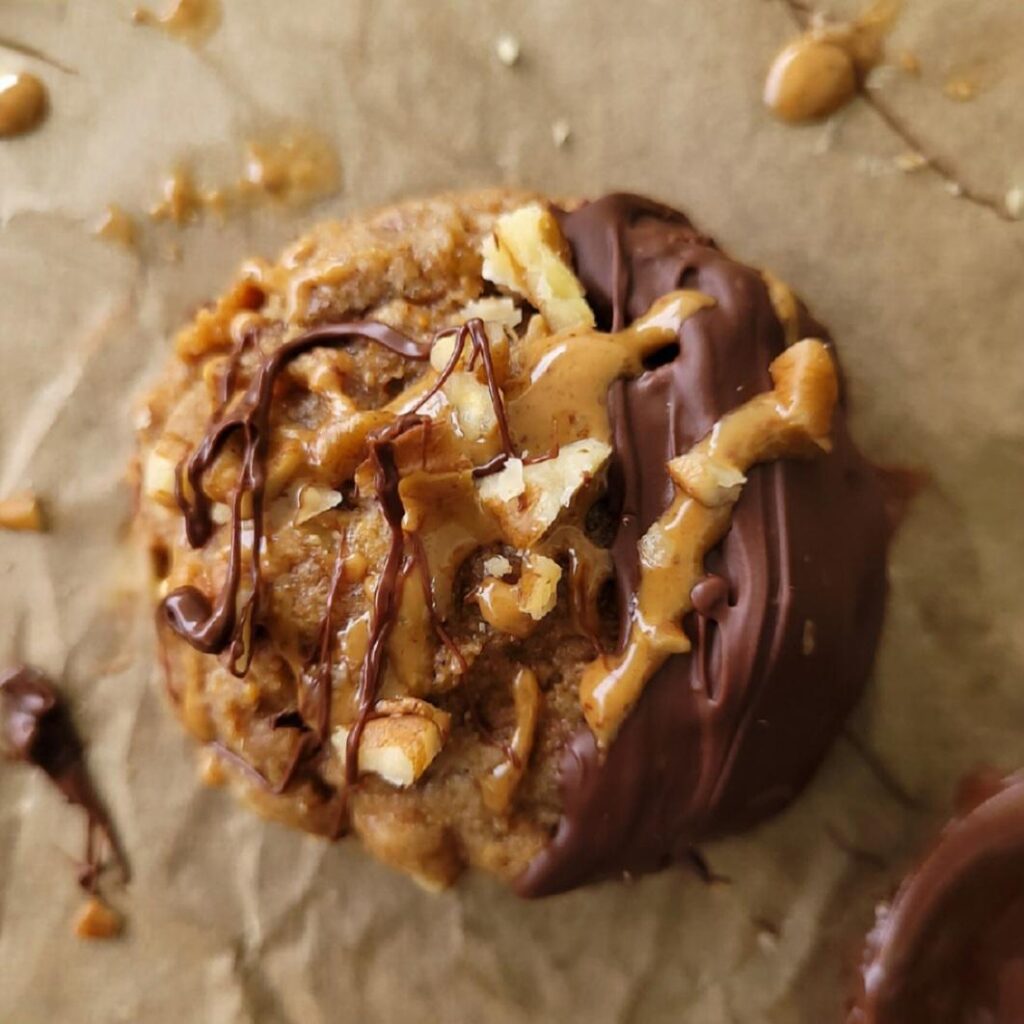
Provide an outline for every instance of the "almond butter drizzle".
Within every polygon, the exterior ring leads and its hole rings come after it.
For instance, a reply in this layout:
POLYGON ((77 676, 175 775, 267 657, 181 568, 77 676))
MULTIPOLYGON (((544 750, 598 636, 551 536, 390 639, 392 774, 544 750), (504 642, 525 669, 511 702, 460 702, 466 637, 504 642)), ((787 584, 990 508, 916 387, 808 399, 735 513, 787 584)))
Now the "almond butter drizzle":
POLYGON ((815 18, 803 35, 785 46, 775 58, 766 78, 763 97, 765 105, 782 120, 795 123, 823 118, 839 109, 857 94, 867 74, 881 60, 884 38, 902 5, 902 0, 874 0, 865 11, 852 21, 830 24, 815 18))
POLYGON ((148 8, 143 6, 136 7, 132 14, 132 21, 138 25, 158 28, 168 34, 193 44, 202 42, 209 38, 221 23, 221 9, 218 0, 176 0, 165 14, 159 15, 148 8))
POLYGON ((756 463, 786 456, 805 456, 829 447, 828 435, 838 390, 834 364, 825 344, 808 338, 787 349, 769 366, 774 389, 753 398, 720 420, 709 434, 687 454, 669 462, 669 470, 680 491, 669 507, 640 541, 641 574, 628 638, 624 649, 614 657, 602 656, 585 667, 580 685, 580 700, 587 721, 600 744, 608 746, 639 696, 647 680, 671 654, 689 652, 691 644, 682 627, 682 619, 692 607, 691 591, 704 574, 704 556, 726 533, 748 469, 756 463))
POLYGON ((0 139, 16 137, 30 132, 38 127, 46 117, 49 107, 47 90, 43 82, 32 73, 0 74, 0 139))
POLYGON ((532 670, 524 667, 516 674, 512 685, 515 716, 515 724, 512 736, 507 746, 506 756, 480 780, 481 795, 486 808, 497 814, 506 813, 531 755, 542 701, 542 696, 536 676, 532 670))

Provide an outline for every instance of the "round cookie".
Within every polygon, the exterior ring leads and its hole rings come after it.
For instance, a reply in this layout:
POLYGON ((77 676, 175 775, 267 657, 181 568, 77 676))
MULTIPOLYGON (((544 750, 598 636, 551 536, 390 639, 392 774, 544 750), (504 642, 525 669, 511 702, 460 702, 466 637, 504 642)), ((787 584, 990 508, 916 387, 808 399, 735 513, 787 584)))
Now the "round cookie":
POLYGON ((964 789, 960 815, 946 826, 931 852, 901 886, 891 903, 880 908, 875 928, 868 938, 856 1002, 848 1019, 849 1024, 963 1024, 980 1021, 1008 1024, 1024 1019, 1024 775, 999 778, 983 772, 964 789))
POLYGON ((495 873, 526 895, 544 895, 623 871, 651 870, 692 855, 695 842, 747 826, 785 806, 809 779, 866 681, 882 621, 888 530, 879 480, 847 436, 838 370, 827 336, 782 283, 730 259, 675 210, 624 194, 559 208, 527 195, 487 191, 414 202, 315 230, 272 264, 251 260, 228 292, 181 332, 164 378, 143 404, 139 527, 151 553, 160 606, 157 625, 168 690, 181 718, 244 797, 268 815, 329 837, 354 831, 375 855, 429 885, 448 885, 467 864, 495 873))

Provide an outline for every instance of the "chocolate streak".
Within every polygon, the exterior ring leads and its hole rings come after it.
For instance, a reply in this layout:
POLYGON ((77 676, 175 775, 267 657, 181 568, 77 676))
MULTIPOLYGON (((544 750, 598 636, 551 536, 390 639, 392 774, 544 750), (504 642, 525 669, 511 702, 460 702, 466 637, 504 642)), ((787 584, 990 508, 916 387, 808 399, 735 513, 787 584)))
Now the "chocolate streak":
MULTIPOLYGON (((393 443, 410 429, 429 429, 429 421, 417 413, 438 392, 457 367, 468 342, 472 348, 471 367, 481 360, 496 418, 502 451, 486 470, 494 473, 516 454, 483 320, 475 317, 462 326, 441 331, 429 342, 421 343, 375 320, 329 325, 312 330, 277 349, 263 360, 243 398, 226 412, 241 357, 250 340, 245 337, 231 355, 221 386, 220 403, 213 423, 194 453, 177 469, 176 496, 192 546, 203 546, 213 533, 212 506, 202 487, 203 477, 232 433, 242 431, 244 439, 242 472, 234 494, 227 579, 214 604, 194 586, 178 588, 165 598, 160 608, 173 631, 202 653, 229 652, 229 669, 244 676, 252 659, 252 628, 259 615, 260 570, 259 558, 263 540, 263 503, 274 381, 293 359, 320 346, 334 347, 361 336, 412 360, 428 359, 432 345, 443 336, 456 335, 454 350, 432 386, 408 412, 368 439, 368 453, 378 502, 391 535, 389 549, 375 589, 366 655, 362 663, 356 695, 357 713, 346 743, 345 771, 346 789, 340 799, 339 821, 344 817, 346 794, 358 779, 358 747, 377 700, 388 638, 394 625, 404 576, 404 509, 399 492, 400 479, 393 443), (243 501, 250 497, 252 529, 250 579, 252 591, 240 616, 236 613, 241 579, 243 501)), ((309 666, 310 685, 300 697, 299 708, 278 715, 274 727, 298 729, 300 734, 281 781, 274 784, 233 752, 216 743, 218 750, 257 783, 275 795, 284 792, 303 765, 317 759, 327 741, 330 723, 333 607, 343 571, 340 548, 314 657, 309 666)), ((436 615, 430 581, 424 576, 428 609, 436 631, 464 668, 466 662, 436 615)), ((419 537, 414 537, 408 569, 418 560, 426 573, 426 557, 419 537)))
MULTIPOLYGON (((647 683, 642 697, 604 757, 586 728, 570 739, 562 759, 563 815, 555 835, 516 883, 522 895, 542 896, 623 871, 650 871, 687 858, 693 843, 743 828, 780 810, 803 788, 822 759, 867 679, 880 630, 885 599, 888 530, 879 479, 853 446, 840 409, 831 454, 811 461, 783 460, 752 469, 725 539, 705 560, 712 579, 700 585, 693 614, 684 622, 694 650, 672 657, 647 683)), ((678 287, 698 289, 716 300, 683 323, 673 358, 631 381, 618 381, 608 393, 615 452, 609 487, 620 523, 612 548, 623 632, 638 585, 638 540, 669 504, 674 490, 664 464, 689 449, 726 413, 771 386, 767 366, 784 349, 784 333, 759 272, 731 260, 675 210, 638 197, 612 194, 559 217, 600 328, 618 330, 642 315, 657 298, 678 287)), ((805 313, 800 336, 828 337, 805 313)))
MULTIPOLYGON (((316 328, 280 347, 261 363, 249 387, 235 407, 217 416, 201 443, 176 473, 176 497, 185 520, 187 538, 193 547, 202 547, 213 533, 212 503, 203 489, 203 477, 231 436, 240 431, 244 441, 241 475, 233 499, 227 579, 214 603, 192 585, 178 588, 165 598, 160 607, 170 627, 203 654, 229 651, 228 668, 237 675, 244 675, 251 658, 251 626, 258 615, 260 596, 260 555, 263 539, 263 500, 270 435, 270 416, 275 384, 280 373, 296 358, 319 347, 338 347, 361 336, 410 359, 426 360, 430 347, 378 322, 353 322, 316 328), (240 613, 237 607, 242 574, 244 504, 247 496, 251 503, 252 535, 249 572, 251 591, 240 613)), ((237 368, 233 360, 225 377, 232 384, 237 368)))
POLYGON ((900 888, 890 907, 881 910, 876 928, 869 937, 859 994, 848 1024, 1018 1024, 1024 1020, 1024 775, 1004 779, 986 799, 947 826, 932 852, 900 888))
POLYGON ((38 670, 23 666, 0 673, 0 732, 9 756, 41 769, 71 804, 82 808, 87 816, 87 836, 85 853, 79 875, 79 882, 88 892, 95 892, 103 861, 95 840, 98 834, 105 841, 120 870, 123 880, 127 882, 130 874, 129 867, 110 820, 93 784, 84 760, 84 746, 74 727, 67 709, 54 685, 38 670))

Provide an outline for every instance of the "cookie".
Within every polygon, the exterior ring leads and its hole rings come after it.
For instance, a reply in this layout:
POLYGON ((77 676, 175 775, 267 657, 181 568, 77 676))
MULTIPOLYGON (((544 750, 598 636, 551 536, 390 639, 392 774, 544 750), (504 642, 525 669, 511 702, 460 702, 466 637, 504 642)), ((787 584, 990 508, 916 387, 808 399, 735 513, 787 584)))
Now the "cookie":
POLYGON ((749 826, 784 807, 812 776, 868 677, 883 617, 889 532, 880 478, 849 439, 841 377, 829 336, 781 281, 732 260, 677 211, 634 195, 560 204, 524 194, 485 191, 413 202, 315 230, 272 263, 249 261, 227 293, 181 332, 163 378, 141 407, 139 528, 152 560, 166 686, 180 717, 239 793, 266 815, 330 837, 354 832, 376 856, 432 887, 450 884, 467 864, 493 873, 531 897, 695 857, 695 843, 749 826))
POLYGON ((901 886, 891 903, 880 906, 875 927, 868 938, 858 993, 848 1024, 913 1024, 986 1021, 1003 1024, 1024 1020, 1024 775, 1001 778, 980 772, 964 790, 961 813, 945 828, 931 852, 901 886))

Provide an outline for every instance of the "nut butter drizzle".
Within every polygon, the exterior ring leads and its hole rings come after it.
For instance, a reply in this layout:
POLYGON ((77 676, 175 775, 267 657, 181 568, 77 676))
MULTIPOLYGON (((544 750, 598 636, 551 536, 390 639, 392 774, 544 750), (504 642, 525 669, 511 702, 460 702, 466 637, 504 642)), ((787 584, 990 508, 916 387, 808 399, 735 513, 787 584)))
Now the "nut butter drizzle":
POLYGON ((70 804, 81 808, 87 816, 86 846, 78 877, 79 883, 86 892, 95 895, 104 865, 103 853, 98 837, 116 863, 124 883, 130 879, 129 866, 108 814, 96 791, 84 759, 84 746, 58 690, 40 671, 22 666, 0 673, 0 732, 10 757, 41 769, 70 804))
MULTIPOLYGON (((252 630, 259 613, 260 585, 259 555, 263 544, 263 497, 274 385, 281 371, 293 360, 317 347, 334 347, 361 336, 411 360, 426 361, 434 341, 453 334, 457 337, 451 356, 435 381, 408 412, 369 439, 369 457, 378 502, 391 535, 388 553, 375 589, 367 651, 360 668, 356 718, 346 741, 345 777, 348 788, 358 779, 358 745, 377 700, 387 643, 395 621, 403 574, 405 550, 402 523, 405 512, 398 490, 400 479, 393 444, 405 432, 430 426, 419 410, 440 391, 459 363, 468 342, 484 370, 503 448, 494 472, 517 455, 484 324, 478 317, 461 326, 439 332, 431 343, 423 344, 380 322, 364 321, 322 326, 291 340, 262 361, 248 389, 233 410, 227 407, 244 352, 252 342, 244 335, 232 352, 218 388, 219 409, 210 428, 192 455, 178 464, 174 494, 184 518, 188 540, 195 548, 206 544, 213 532, 212 505, 203 488, 203 478, 230 436, 240 430, 245 438, 241 474, 233 498, 227 580, 213 603, 194 586, 178 587, 160 605, 170 627, 194 648, 208 655, 228 651, 228 669, 243 676, 252 660, 252 630), (242 573, 243 522, 246 496, 251 501, 250 592, 238 613, 242 573)), ((305 761, 319 753, 327 740, 330 725, 333 606, 343 573, 340 547, 316 654, 310 665, 312 713, 305 706, 299 710, 301 735, 281 780, 275 784, 219 743, 214 746, 260 785, 277 794, 284 791, 305 761)), ((420 563, 430 618, 440 637, 464 669, 464 658, 443 626, 434 605, 422 542, 414 537, 409 564, 420 563)))

